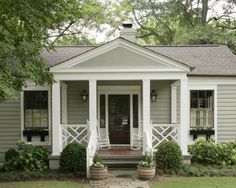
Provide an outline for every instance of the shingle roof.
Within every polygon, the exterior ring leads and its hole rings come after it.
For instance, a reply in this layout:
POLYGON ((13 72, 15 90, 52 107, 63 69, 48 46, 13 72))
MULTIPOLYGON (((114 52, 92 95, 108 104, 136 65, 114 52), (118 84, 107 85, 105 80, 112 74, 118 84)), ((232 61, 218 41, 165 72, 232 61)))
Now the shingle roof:
MULTIPOLYGON (((182 46, 143 46, 153 51, 188 65, 195 68, 188 75, 218 75, 225 76, 223 75, 232 76, 236 76, 236 57, 230 50, 227 46, 223 45, 186 45, 182 46)), ((48 62, 49 66, 52 66, 70 59, 88 51, 96 47, 97 46, 57 46, 53 52, 48 52, 44 50, 42 53, 43 58, 48 62)))
POLYGON ((183 62, 190 66, 195 68, 188 74, 191 75, 236 75, 236 57, 230 50, 227 46, 223 45, 197 45, 195 46, 191 45, 189 46, 158 46, 152 47, 148 46, 147 49, 148 48, 154 51, 172 58, 181 62, 183 62))

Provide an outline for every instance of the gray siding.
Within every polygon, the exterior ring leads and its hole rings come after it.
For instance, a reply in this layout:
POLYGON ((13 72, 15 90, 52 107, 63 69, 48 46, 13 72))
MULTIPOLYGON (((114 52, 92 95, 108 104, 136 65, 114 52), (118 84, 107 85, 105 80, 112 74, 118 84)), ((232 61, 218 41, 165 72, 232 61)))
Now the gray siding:
POLYGON ((151 118, 153 123, 158 123, 158 124, 162 123, 166 123, 167 124, 171 123, 171 98, 170 81, 152 81, 151 84, 151 90, 154 89, 156 90, 158 95, 156 103, 151 103, 151 118))
POLYGON ((236 140, 236 85, 218 85, 217 93, 218 95, 217 104, 218 112, 217 116, 218 130, 218 141, 221 142, 225 142, 229 141, 236 140))
POLYGON ((177 101, 176 108, 176 119, 177 123, 180 123, 180 85, 179 85, 175 88, 177 88, 176 91, 177 91, 176 94, 177 94, 176 97, 177 98, 176 103, 177 101))
POLYGON ((68 123, 71 124, 81 123, 84 124, 89 118, 89 102, 82 102, 80 96, 81 92, 85 89, 88 93, 89 88, 89 84, 88 81, 73 81, 69 82, 66 82, 66 84, 68 84, 67 94, 68 110, 68 123))
MULTIPOLYGON (((86 121, 89 117, 89 104, 88 102, 84 103, 81 102, 80 98, 80 94, 84 88, 88 91, 89 83, 86 81, 71 81, 66 83, 68 86, 67 94, 68 96, 68 123, 86 123, 86 121)), ((154 124, 155 123, 170 123, 171 121, 171 100, 170 91, 171 93, 170 86, 171 82, 169 81, 152 81, 151 84, 151 89, 155 89, 156 90, 158 94, 158 98, 156 103, 151 103, 151 118, 154 124)), ((141 81, 98 81, 98 85, 109 85, 113 86, 124 85, 138 85, 142 86, 142 85, 141 81)), ((141 101, 141 107, 142 105, 142 100, 141 101)), ((141 113, 142 115, 142 111, 141 109, 141 113)))
POLYGON ((4 153, 10 148, 14 147, 17 141, 19 141, 21 138, 21 133, 20 135, 21 127, 21 121, 20 104, 20 100, 9 100, 2 103, 0 103, 0 161, 4 159, 4 153))

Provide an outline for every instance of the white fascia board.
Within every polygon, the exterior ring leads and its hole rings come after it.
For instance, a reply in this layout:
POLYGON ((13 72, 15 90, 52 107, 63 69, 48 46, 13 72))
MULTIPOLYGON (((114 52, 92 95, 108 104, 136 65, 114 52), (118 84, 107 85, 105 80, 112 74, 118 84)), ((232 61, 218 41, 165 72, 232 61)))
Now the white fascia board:
POLYGON ((145 79, 156 80, 176 80, 186 78, 186 73, 168 72, 170 73, 164 72, 157 73, 155 72, 143 73, 142 71, 141 73, 135 72, 136 73, 125 72, 109 73, 111 72, 107 73, 79 73, 81 74, 75 73, 55 73, 54 75, 54 79, 57 80, 62 80, 66 81, 73 80, 88 80, 92 79, 99 80, 141 80, 145 79))
POLYGON ((70 68, 78 64, 97 56, 119 47, 123 47, 130 51, 131 51, 138 54, 142 54, 143 56, 156 61, 161 61, 161 63, 176 67, 188 72, 190 71, 190 67, 177 61, 171 59, 160 54, 155 53, 150 50, 135 44, 129 42, 123 39, 119 38, 118 39, 91 50, 69 60, 54 66, 50 68, 51 73, 52 72, 56 72, 54 71, 65 68, 70 68))
POLYGON ((95 68, 94 67, 92 68, 72 68, 68 69, 68 68, 63 69, 59 69, 52 72, 55 73, 104 73, 108 72, 112 73, 129 72, 157 72, 155 73, 164 72, 184 72, 185 74, 185 71, 181 69, 173 67, 168 68, 156 67, 141 68, 139 67, 132 67, 126 68, 128 67, 122 68, 103 68, 99 67, 95 68))
POLYGON ((188 76, 189 80, 189 86, 205 86, 203 85, 207 86, 211 86, 215 85, 215 86, 219 84, 236 84, 236 76, 234 77, 219 77, 221 76, 217 77, 205 76, 201 77, 197 76, 198 77, 188 76))

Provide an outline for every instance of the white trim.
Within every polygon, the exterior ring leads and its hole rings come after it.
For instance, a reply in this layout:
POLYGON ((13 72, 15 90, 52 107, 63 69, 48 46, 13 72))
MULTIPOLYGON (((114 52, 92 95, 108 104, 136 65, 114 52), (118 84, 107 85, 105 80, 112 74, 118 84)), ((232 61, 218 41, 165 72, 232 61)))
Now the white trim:
MULTIPOLYGON (((192 90, 213 90, 214 92, 214 109, 213 107, 214 111, 214 124, 215 136, 214 134, 216 142, 218 142, 218 128, 217 123, 218 125, 217 118, 218 118, 217 115, 217 110, 218 112, 217 105, 217 85, 213 84, 215 85, 193 85, 189 86, 189 93, 192 90)), ((191 99, 189 95, 189 97, 189 102, 191 99)))
POLYGON ((89 123, 90 121, 89 126, 90 126, 89 129, 89 136, 93 129, 96 129, 97 123, 97 80, 91 80, 93 79, 89 80, 89 123))
MULTIPOLYGON (((129 95, 130 97, 130 135, 134 134, 133 133, 133 118, 132 107, 133 95, 138 95, 138 102, 139 110, 138 108, 139 120, 139 127, 140 125, 140 110, 141 112, 140 105, 141 101, 140 100, 140 93, 141 89, 140 86, 136 86, 130 85, 132 86, 98 86, 98 96, 99 100, 98 107, 98 113, 99 113, 98 117, 100 118, 100 95, 105 95, 106 101, 106 126, 105 130, 107 135, 109 132, 109 126, 108 122, 109 120, 108 101, 109 103, 108 96, 111 95, 129 95)), ((130 146, 132 139, 130 136, 130 144, 110 144, 113 146, 130 146)), ((100 120, 99 118, 98 121, 100 120)))
POLYGON ((30 143, 34 145, 41 145, 45 146, 51 145, 51 121, 52 123, 51 116, 51 87, 46 85, 47 86, 37 86, 32 82, 27 81, 29 82, 27 83, 31 83, 31 85, 27 85, 27 87, 23 87, 21 93, 20 92, 21 99, 20 103, 21 107, 21 141, 25 141, 24 138, 23 134, 24 126, 24 91, 48 91, 48 130, 48 142, 37 142, 39 141, 27 142, 26 140, 26 143, 30 143))
POLYGON ((60 117, 61 111, 60 112, 61 104, 60 106, 61 99, 60 101, 61 96, 60 94, 61 90, 60 86, 60 82, 58 79, 52 86, 52 124, 52 156, 59 156, 62 150, 62 133, 60 125, 60 117))
POLYGON ((101 95, 102 93, 105 94, 117 94, 117 92, 121 94, 123 93, 126 94, 130 94, 140 92, 141 89, 140 86, 136 86, 130 85, 132 86, 98 86, 98 91, 101 95))
POLYGON ((133 66, 135 67, 126 67, 122 68, 118 67, 111 68, 101 67, 81 68, 80 67, 72 68, 68 68, 60 70, 53 71, 53 73, 112 73, 129 72, 136 72, 134 73, 141 72, 157 72, 155 73, 164 72, 183 72, 185 73, 187 71, 184 71, 178 68, 168 67, 170 68, 162 67, 149 67, 147 68, 137 67, 133 66))
POLYGON ((96 80, 142 80, 144 79, 145 80, 176 80, 186 78, 186 73, 181 72, 164 72, 156 73, 151 72, 147 74, 146 72, 132 72, 134 73, 128 72, 121 72, 117 73, 79 73, 81 74, 73 73, 55 73, 54 75, 54 79, 59 80, 69 81, 74 80, 72 81, 81 80, 87 80, 91 79, 96 80))
POLYGON ((189 80, 189 85, 194 86, 194 85, 197 86, 205 86, 203 85, 210 86, 208 85, 213 86, 220 84, 231 84, 229 85, 234 84, 236 84, 236 76, 232 77, 217 77, 205 76, 201 77, 197 76, 197 77, 192 76, 188 76, 189 80))
MULTIPOLYGON (((148 135, 146 135, 150 138, 152 138, 152 130, 150 124, 151 121, 150 116, 151 112, 150 105, 150 91, 151 87, 150 84, 150 80, 146 79, 141 81, 143 82, 143 129, 144 133, 146 131, 148 135)), ((147 148, 146 149, 146 144, 144 139, 143 146, 143 153, 145 153, 147 148)))
POLYGON ((191 71, 190 70, 190 67, 184 64, 169 58, 163 55, 157 53, 133 43, 130 42, 121 38, 118 38, 106 44, 93 49, 92 50, 78 56, 62 63, 56 65, 50 68, 50 71, 54 72, 60 69, 67 68, 71 68, 76 65, 80 63, 112 50, 118 47, 120 47, 124 48, 129 51, 131 51, 138 54, 142 54, 142 56, 146 57, 155 61, 160 61, 164 63, 165 64, 179 68, 187 72, 191 71))
POLYGON ((188 98, 189 100, 189 96, 188 79, 186 78, 180 80, 180 138, 179 136, 180 145, 182 152, 183 155, 188 155, 188 150, 187 146, 188 144, 189 126, 189 115, 190 107, 189 109, 190 104, 188 98))

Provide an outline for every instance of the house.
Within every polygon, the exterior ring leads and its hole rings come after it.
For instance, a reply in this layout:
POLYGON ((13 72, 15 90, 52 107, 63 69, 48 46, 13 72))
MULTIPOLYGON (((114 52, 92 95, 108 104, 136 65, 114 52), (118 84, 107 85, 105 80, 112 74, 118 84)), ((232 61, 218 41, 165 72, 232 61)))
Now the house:
MULTIPOLYGON (((99 46, 57 46, 55 52, 42 51, 42 55, 48 63, 49 69, 53 74, 56 82, 51 86, 37 86, 28 79, 27 87, 22 90, 17 100, 10 100, 0 104, 0 158, 3 159, 5 151, 14 145, 17 140, 23 140, 32 144, 48 146, 52 152, 50 160, 51 168, 57 168, 60 152, 69 142, 78 142, 86 145, 88 156, 93 155, 97 148, 97 129, 101 135, 109 135, 111 146, 129 146, 133 144, 132 135, 138 132, 142 140, 142 152, 155 150, 158 145, 165 140, 175 140, 180 146, 184 156, 188 155, 187 146, 193 142, 198 136, 208 137, 213 135, 218 142, 227 142, 236 139, 236 58, 226 45, 197 45, 175 46, 141 46, 135 43, 135 31, 129 25, 125 25, 119 38, 99 46)), ((88 157, 88 167, 91 161, 88 157)))

